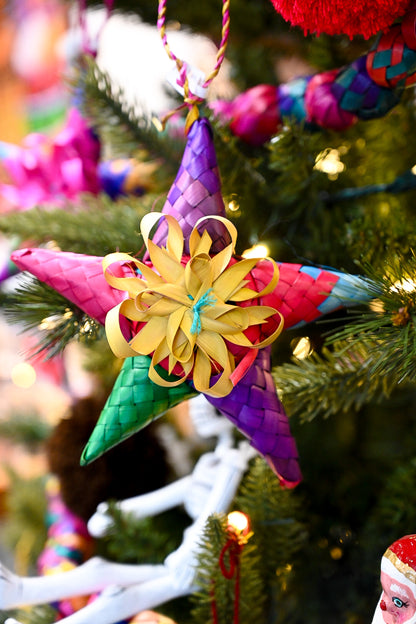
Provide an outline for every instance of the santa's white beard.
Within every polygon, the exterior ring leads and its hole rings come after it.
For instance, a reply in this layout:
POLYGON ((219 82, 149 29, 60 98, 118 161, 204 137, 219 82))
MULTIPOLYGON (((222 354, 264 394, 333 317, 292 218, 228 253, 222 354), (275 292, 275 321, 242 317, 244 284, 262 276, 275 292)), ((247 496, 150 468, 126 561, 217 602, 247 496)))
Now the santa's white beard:
MULTIPOLYGON (((371 624, 385 624, 385 622, 383 618, 383 612, 380 607, 381 595, 374 614, 373 619, 371 624)), ((406 620, 404 624, 416 624, 416 611, 415 614, 408 620, 406 620)))
POLYGON ((382 611, 380 607, 381 596, 376 607, 372 622, 372 624, 385 624, 384 619, 383 621, 382 611))

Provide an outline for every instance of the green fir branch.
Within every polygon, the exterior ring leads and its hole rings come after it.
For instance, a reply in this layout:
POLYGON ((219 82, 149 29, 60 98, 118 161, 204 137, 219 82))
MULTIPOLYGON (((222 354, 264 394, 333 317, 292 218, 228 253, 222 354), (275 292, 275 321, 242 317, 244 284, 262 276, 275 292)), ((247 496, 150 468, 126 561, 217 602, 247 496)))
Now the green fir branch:
POLYGON ((257 572, 260 577, 263 597, 263 616, 260 621, 266 623, 286 622, 290 620, 289 614, 293 606, 293 577, 297 564, 297 557, 308 538, 301 516, 301 508, 302 502, 296 491, 283 489, 275 475, 263 459, 257 458, 252 464, 243 482, 235 502, 236 507, 248 515, 253 536, 249 543, 255 546, 259 564, 257 572))
MULTIPOLYGON (((294 358, 291 363, 286 363, 273 369, 273 374, 279 393, 287 411, 293 417, 298 417, 303 422, 312 420, 318 416, 325 418, 340 413, 347 413, 352 410, 358 410, 365 404, 373 400, 380 401, 389 397, 396 387, 396 381, 393 377, 372 375, 369 367, 377 362, 370 360, 368 347, 364 344, 357 345, 353 348, 347 343, 337 343, 333 351, 324 346, 321 353, 314 352, 307 358, 300 360, 294 358)), ((373 353, 376 357, 379 352, 374 347, 373 353)))
POLYGON ((82 206, 69 205, 66 209, 45 210, 37 208, 21 213, 10 213, 0 216, 0 231, 7 235, 16 234, 20 240, 29 240, 36 245, 53 241, 63 250, 102 256, 117 250, 121 250, 130 253, 136 253, 141 249, 142 241, 139 232, 139 223, 142 216, 150 210, 154 197, 149 196, 143 199, 122 199, 115 203, 104 197, 84 196, 82 206))
POLYGON ((384 536, 389 533, 389 541, 385 542, 388 544, 396 539, 398 534, 403 535, 412 533, 416 524, 416 493, 414 490, 414 486, 416 475, 416 459, 414 458, 405 464, 399 466, 391 475, 387 481, 378 502, 377 506, 373 511, 369 519, 369 523, 370 531, 374 529, 375 522, 382 530, 381 534, 384 536))
POLYGON ((113 561, 124 563, 162 563, 166 556, 175 549, 180 541, 185 524, 185 514, 175 510, 171 510, 150 518, 137 519, 131 514, 121 512, 115 501, 109 501, 108 513, 112 524, 106 535, 98 541, 97 547, 100 555, 113 561))
POLYGON ((386 548, 401 536, 414 533, 414 528, 416 524, 416 494, 414 486, 416 475, 416 459, 413 457, 399 465, 388 474, 385 481, 381 486, 377 497, 364 524, 360 542, 365 545, 365 549, 360 550, 359 556, 359 565, 363 567, 366 577, 374 581, 374 587, 378 589, 379 573, 375 563, 380 561, 380 556, 386 548))
POLYGON ((339 343, 344 340, 346 344, 343 351, 337 350, 341 354, 350 352, 360 345, 365 345, 368 353, 368 360, 364 364, 371 378, 377 376, 382 378, 386 376, 398 385, 408 382, 414 384, 416 379, 416 285, 414 278, 416 271, 416 259, 413 253, 407 258, 399 257, 386 261, 383 275, 366 266, 366 272, 376 286, 377 298, 367 310, 351 314, 352 318, 344 327, 331 333, 327 340, 328 345, 339 343))
MULTIPOLYGON (((299 519, 300 501, 293 492, 281 488, 277 479, 265 462, 259 458, 252 463, 234 503, 234 508, 244 512, 249 518, 252 534, 243 549, 241 560, 240 621, 272 623, 285 621, 292 604, 290 599, 292 574, 295 564, 296 557, 307 537, 304 527, 299 519)), ((214 599, 220 623, 224 624, 233 621, 234 584, 223 577, 219 565, 219 557, 227 541, 227 518, 223 515, 213 515, 208 519, 198 561, 198 572, 197 581, 200 588, 194 599, 195 603, 192 622, 198 624, 212 621, 212 607, 214 599)))
POLYGON ((111 146, 111 157, 128 157, 133 156, 139 152, 145 152, 147 160, 161 160, 163 164, 159 171, 160 178, 159 182, 175 174, 179 157, 184 147, 184 141, 166 132, 159 132, 149 116, 144 113, 138 114, 133 106, 127 102, 123 89, 114 85, 107 73, 100 69, 92 59, 87 58, 82 60, 86 67, 80 70, 80 83, 83 95, 81 107, 85 116, 93 121, 94 127, 106 146, 111 146))
POLYGON ((31 450, 37 450, 40 445, 44 443, 51 433, 51 425, 41 418, 35 413, 14 413, 12 418, 4 419, 0 420, 0 438, 9 440, 15 443, 26 445, 31 450))
POLYGON ((10 486, 7 499, 8 511, 7 515, 2 526, 2 545, 15 554, 17 568, 28 571, 32 569, 44 547, 47 534, 47 529, 45 523, 46 506, 45 489, 45 480, 44 476, 28 479, 19 475, 11 468, 7 466, 7 472, 10 482, 10 486))
MULTIPOLYGON (((234 621, 234 614, 236 591, 236 575, 228 580, 222 573, 219 562, 221 553, 226 545, 229 536, 227 530, 227 517, 223 514, 214 514, 208 518, 198 555, 198 566, 196 583, 199 588, 192 597, 193 608, 191 614, 193 624, 205 624, 212 621, 214 607, 218 616, 217 624, 228 624, 234 621)), ((264 599, 258 570, 262 565, 254 545, 250 540, 243 546, 240 558, 240 581, 238 608, 238 621, 245 622, 264 622, 263 615, 263 609, 264 599)))
POLYGON ((238 243, 243 246, 240 251, 258 242, 262 237, 267 228, 269 217, 274 211, 274 203, 277 197, 271 190, 274 184, 275 175, 271 177, 267 167, 268 154, 266 148, 258 148, 254 153, 245 146, 243 142, 232 134, 229 129, 221 125, 213 116, 208 113, 212 124, 219 170, 221 174, 222 192, 227 213, 227 217, 235 221, 238 227, 239 235, 238 243), (256 198, 255 218, 252 218, 253 206, 253 197, 256 198))
POLYGON ((209 110, 205 110, 206 113, 210 120, 213 129, 217 155, 222 179, 222 183, 225 188, 225 195, 238 191, 241 195, 245 194, 240 185, 247 185, 258 190, 266 182, 259 166, 266 152, 259 151, 253 158, 249 151, 244 152, 244 147, 239 139, 231 133, 229 129, 221 124, 209 110))
POLYGON ((0 623, 2 624, 10 617, 24 624, 50 624, 50 622, 58 621, 58 611, 53 606, 45 604, 46 605, 41 605, 8 611, 0 611, 0 623))
POLYGON ((303 421, 310 421, 318 415, 325 417, 341 412, 346 413, 352 410, 359 410, 363 405, 373 401, 379 402, 388 398, 398 388, 412 388, 416 383, 416 289, 413 280, 416 270, 416 260, 413 254, 408 258, 396 257, 385 262, 383 275, 367 265, 368 289, 375 297, 367 309, 350 312, 345 319, 345 325, 326 335, 324 346, 320 353, 314 352, 307 358, 302 360, 295 359, 274 369, 274 377, 285 406, 290 414, 299 416, 303 421))
POLYGON ((98 323, 49 286, 30 277, 21 275, 18 279, 18 284, 15 290, 4 297, 2 310, 8 322, 21 324, 22 331, 30 331, 38 335, 38 343, 31 355, 33 356, 41 353, 49 358, 63 351, 67 344, 75 340, 84 344, 93 342, 102 335, 103 329, 98 323))

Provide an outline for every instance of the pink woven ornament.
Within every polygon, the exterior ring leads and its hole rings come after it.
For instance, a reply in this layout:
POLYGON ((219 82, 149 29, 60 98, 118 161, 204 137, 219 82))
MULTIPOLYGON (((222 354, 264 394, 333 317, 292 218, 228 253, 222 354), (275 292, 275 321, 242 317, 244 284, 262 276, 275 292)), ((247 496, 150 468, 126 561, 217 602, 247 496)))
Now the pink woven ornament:
MULTIPOLYGON (((361 278, 331 270, 290 263, 277 263, 279 270, 279 280, 272 293, 263 297, 266 304, 278 309, 283 316, 285 329, 301 326, 343 307, 356 304, 368 298, 366 294, 366 283, 361 278)), ((104 258, 69 252, 56 251, 39 248, 29 248, 13 252, 11 257, 21 271, 29 272, 61 294, 98 322, 104 325, 107 313, 114 307, 126 299, 128 294, 110 286, 104 277, 102 265, 104 258)), ((252 273, 252 277, 258 289, 270 279, 270 266, 260 260, 252 273)), ((126 264, 119 266, 119 277, 131 276, 131 267, 126 264)))
POLYGON ((26 210, 38 205, 60 206, 68 199, 73 199, 83 192, 98 193, 100 189, 97 168, 100 152, 99 141, 77 109, 73 108, 69 112, 65 127, 52 139, 40 134, 31 134, 26 137, 23 147, 0 145, 1 162, 9 178, 10 184, 0 184, 0 194, 10 203, 10 209, 26 210))
POLYGON ((61 252, 40 248, 21 249, 12 253, 11 258, 18 268, 23 271, 29 271, 41 281, 45 283, 75 304, 82 310, 100 323, 104 325, 106 314, 111 308, 120 303, 126 295, 110 287, 104 278, 101 257, 91 256, 67 252, 61 252))
POLYGON ((339 72, 337 69, 312 76, 305 94, 305 107, 307 112, 307 116, 306 120, 311 123, 315 123, 320 126, 338 131, 346 129, 357 121, 357 117, 347 111, 341 109, 338 101, 331 88, 334 81, 339 72))
POLYGON ((231 131, 249 144, 256 145, 261 145, 272 136, 277 133, 281 126, 281 120, 279 115, 277 91, 273 86, 262 84, 247 90, 239 95, 233 101, 215 101, 211 103, 210 107, 214 114, 229 125, 231 131))

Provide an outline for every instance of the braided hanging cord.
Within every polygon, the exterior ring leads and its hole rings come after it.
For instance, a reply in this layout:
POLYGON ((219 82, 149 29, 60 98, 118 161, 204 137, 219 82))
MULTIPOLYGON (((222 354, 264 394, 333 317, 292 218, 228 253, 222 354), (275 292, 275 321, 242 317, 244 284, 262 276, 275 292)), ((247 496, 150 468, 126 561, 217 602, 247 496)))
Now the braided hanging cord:
MULTIPOLYGON (((163 129, 168 119, 178 111, 188 107, 189 111, 185 127, 186 134, 193 123, 199 116, 198 105, 204 101, 202 97, 192 92, 190 87, 187 63, 176 56, 171 49, 167 39, 166 28, 166 14, 167 0, 160 0, 158 7, 158 16, 157 25, 163 45, 169 58, 175 62, 178 71, 179 77, 177 84, 183 88, 184 98, 184 103, 167 114, 159 121, 163 129)), ((230 0, 222 0, 222 36, 219 48, 217 52, 215 66, 202 85, 202 89, 206 90, 218 74, 225 57, 229 34, 230 18, 229 10, 230 0)))

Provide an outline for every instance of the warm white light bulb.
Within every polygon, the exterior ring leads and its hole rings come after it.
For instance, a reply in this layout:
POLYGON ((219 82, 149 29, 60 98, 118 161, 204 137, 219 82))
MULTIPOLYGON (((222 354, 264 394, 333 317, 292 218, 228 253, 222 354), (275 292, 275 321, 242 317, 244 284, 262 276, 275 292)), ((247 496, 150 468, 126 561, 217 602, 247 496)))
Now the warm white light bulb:
POLYGON ((340 173, 342 173, 345 169, 345 165, 340 159, 340 152, 336 149, 325 149, 317 155, 314 168, 325 173, 332 179, 336 179, 340 173))
POLYGON ((243 513, 238 511, 234 511, 229 513, 227 517, 228 523, 230 526, 234 528, 237 532, 242 533, 246 532, 249 526, 248 517, 243 513))
POLYGON ((233 200, 230 200, 228 204, 228 210, 235 212, 239 210, 239 205, 237 201, 233 200))
POLYGON ((267 246, 263 244, 257 244, 252 247, 246 250, 241 254, 245 258, 265 258, 269 256, 269 250, 267 246))

